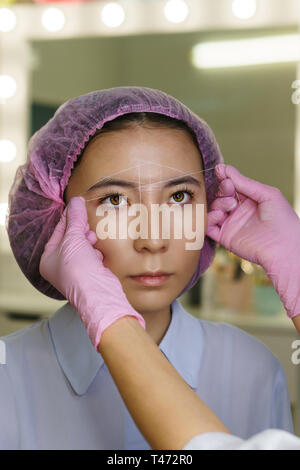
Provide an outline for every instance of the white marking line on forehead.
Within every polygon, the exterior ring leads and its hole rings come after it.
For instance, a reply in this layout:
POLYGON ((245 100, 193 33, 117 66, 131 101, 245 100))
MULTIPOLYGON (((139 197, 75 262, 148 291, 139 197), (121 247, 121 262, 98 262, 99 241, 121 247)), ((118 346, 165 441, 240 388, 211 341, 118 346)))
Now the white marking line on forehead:
MULTIPOLYGON (((174 185, 185 184, 196 184, 201 187, 202 183, 197 179, 190 177, 189 179, 188 175, 182 175, 184 176, 163 180, 166 181, 170 181, 170 185, 165 185, 166 187, 174 185)), ((107 181, 107 183, 103 183, 103 181, 98 182, 100 188, 104 184, 103 188, 109 186, 123 186, 127 187, 133 183, 132 187, 129 189, 137 190, 136 181, 130 182, 127 180, 116 180, 112 179, 111 182, 107 181)), ((143 192, 149 191, 153 191, 153 189, 145 189, 146 183, 143 185, 139 184, 139 192, 143 187, 143 192)), ((89 199, 86 199, 87 201, 94 200, 99 198, 99 195, 89 199)), ((156 183, 151 183, 151 188, 156 185, 164 183, 162 182, 156 183)), ((94 190, 98 189, 95 184, 94 190)), ((79 195, 85 194, 84 192, 79 195)))
MULTIPOLYGON (((131 167, 125 170, 123 170, 101 178, 88 189, 80 194, 84 194, 90 191, 99 183, 106 180, 112 179, 112 176, 122 173, 128 170, 128 169, 137 168, 139 169, 139 183, 140 187, 144 186, 140 184, 140 166, 134 166, 136 167, 131 167)), ((177 169, 176 170, 180 172, 185 176, 191 175, 211 170, 215 169, 213 168, 215 167, 208 169, 204 170, 200 170, 193 172, 186 173, 181 170, 177 169)), ((170 180, 174 179, 174 175, 173 177, 161 180, 155 183, 151 183, 151 185, 157 185, 170 180)), ((134 184, 137 180, 133 180, 127 179, 128 182, 133 182, 134 184)), ((145 187, 147 185, 145 184, 144 184, 145 187)))
MULTIPOLYGON (((140 182, 140 167, 133 167, 135 168, 139 168, 139 183, 140 201, 141 199, 141 190, 146 191, 152 191, 152 187, 165 182, 170 181, 177 178, 172 178, 164 179, 155 183, 150 182, 151 189, 145 189, 146 185, 146 182, 143 186, 140 182)), ((92 188, 95 189, 94 186, 106 179, 107 180, 112 177, 105 177, 103 178, 102 178, 96 183, 88 190, 84 192, 80 193, 80 195, 83 195, 92 190, 92 188)), ((204 170, 200 170, 195 172, 185 173, 181 176, 184 178, 184 176, 188 176, 194 174, 204 171, 206 171, 214 169, 215 168, 209 168, 211 169, 204 170)), ((85 200, 90 201, 95 200, 99 198, 99 196, 96 196, 96 197, 85 200)), ((136 181, 134 180, 126 180, 126 182, 131 183, 129 182, 136 183, 136 181)), ((127 170, 123 170, 121 171, 125 171, 127 170)), ((180 171, 182 170, 177 170, 180 171)), ((182 184, 184 183, 183 181, 182 184)))
POLYGON ((139 200, 141 203, 141 184, 140 169, 140 165, 138 166, 139 170, 139 200))
MULTIPOLYGON (((97 182, 103 180, 111 178, 111 177, 129 170, 139 168, 140 166, 147 165, 156 165, 160 167, 164 167, 173 170, 186 174, 183 170, 166 165, 151 161, 147 161, 142 159, 137 163, 139 164, 119 171, 103 177, 98 180, 97 182), (145 162, 141 164, 140 162, 145 162)), ((213 168, 203 170, 199 170, 195 173, 201 172, 204 172, 215 168, 214 166, 213 168)), ((187 174, 192 174, 193 173, 189 173, 187 174)))

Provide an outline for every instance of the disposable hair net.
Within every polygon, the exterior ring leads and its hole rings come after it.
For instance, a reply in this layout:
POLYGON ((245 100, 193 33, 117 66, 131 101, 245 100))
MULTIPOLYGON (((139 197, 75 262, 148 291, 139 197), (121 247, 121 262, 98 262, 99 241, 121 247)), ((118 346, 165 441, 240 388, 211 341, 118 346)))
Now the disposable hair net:
MULTIPOLYGON (((33 286, 45 295, 58 300, 68 300, 41 276, 39 270, 40 259, 46 245, 62 215, 65 205, 63 195, 75 163, 89 139, 107 122, 125 114, 136 112, 154 112, 184 121, 195 134, 203 158, 204 170, 214 168, 216 164, 224 161, 213 133, 207 123, 178 100, 162 91, 144 87, 125 86, 96 91, 70 99, 58 108, 53 117, 30 138, 26 163, 18 167, 8 198, 8 212, 6 220, 6 226, 12 251, 21 270, 33 286)), ((197 268, 190 280, 178 297, 193 286, 210 265, 215 255, 216 243, 206 235, 199 259, 197 268)), ((215 198, 218 182, 215 172, 211 170, 204 173, 208 209, 215 198)))

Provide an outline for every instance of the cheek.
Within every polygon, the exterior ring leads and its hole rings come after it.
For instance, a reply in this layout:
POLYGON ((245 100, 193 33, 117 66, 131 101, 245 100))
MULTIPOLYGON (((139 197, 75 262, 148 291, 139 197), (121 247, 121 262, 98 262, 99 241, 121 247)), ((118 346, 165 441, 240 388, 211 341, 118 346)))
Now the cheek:
MULTIPOLYGON (((104 239, 100 239, 98 236, 97 231, 103 233, 100 229, 99 223, 104 220, 105 217, 95 216, 92 213, 90 225, 91 229, 94 230, 98 237, 94 248, 98 249, 103 255, 103 266, 110 269, 119 279, 122 283, 124 278, 128 275, 128 270, 132 268, 133 250, 133 241, 129 238, 121 239, 123 238, 118 238, 119 228, 118 221, 116 224, 116 229, 115 238, 108 237, 104 239)), ((108 229, 107 225, 104 229, 106 233, 108 229)))
POLYGON ((108 238, 104 240, 98 239, 94 247, 100 251, 103 255, 103 265, 111 270, 115 274, 119 277, 122 273, 126 273, 128 269, 128 260, 127 258, 131 252, 130 248, 128 245, 128 240, 110 239, 108 238))
POLYGON ((118 247, 114 241, 115 240, 106 239, 108 240, 98 240, 94 246, 98 250, 102 253, 103 257, 103 261, 102 262, 104 267, 108 268, 119 278, 119 272, 122 270, 121 263, 117 261, 123 258, 122 257, 119 252, 118 247))
POLYGON ((184 213, 184 217, 178 218, 178 226, 179 228, 182 222, 182 242, 185 246, 185 250, 188 252, 191 251, 199 253, 203 247, 208 224, 206 204, 201 203, 193 206, 193 210, 189 212, 184 213))
POLYGON ((110 238, 104 239, 99 239, 97 232, 97 226, 104 217, 100 217, 96 215, 96 211, 97 207, 87 204, 86 209, 87 207, 88 222, 91 230, 95 232, 97 236, 97 242, 93 246, 100 251, 103 255, 103 265, 108 268, 113 262, 114 258, 119 256, 119 252, 118 245, 119 241, 110 238))
POLYGON ((195 271, 200 256, 201 250, 194 250, 186 249, 186 243, 191 241, 183 239, 181 240, 172 240, 170 248, 174 254, 176 259, 176 264, 178 268, 178 272, 182 273, 184 277, 186 275, 189 279, 191 276, 191 271, 195 271))

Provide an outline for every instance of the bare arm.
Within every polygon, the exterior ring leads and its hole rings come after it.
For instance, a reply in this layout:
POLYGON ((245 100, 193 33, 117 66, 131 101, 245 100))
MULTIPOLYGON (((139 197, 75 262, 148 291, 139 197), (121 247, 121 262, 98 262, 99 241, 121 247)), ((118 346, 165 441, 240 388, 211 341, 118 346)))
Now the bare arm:
POLYGON ((127 316, 118 320, 104 331, 98 348, 118 388, 129 411, 140 431, 153 449, 182 449, 195 435, 208 432, 229 432, 219 419, 182 378, 166 358, 152 339, 135 318, 127 316))

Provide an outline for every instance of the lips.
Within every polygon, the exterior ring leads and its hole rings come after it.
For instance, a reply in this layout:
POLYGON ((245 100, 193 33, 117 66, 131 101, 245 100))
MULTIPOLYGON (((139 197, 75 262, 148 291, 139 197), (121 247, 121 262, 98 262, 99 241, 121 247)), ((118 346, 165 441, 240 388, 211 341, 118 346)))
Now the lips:
POLYGON ((147 271, 149 272, 145 272, 138 274, 129 276, 132 277, 148 277, 150 276, 154 277, 165 276, 169 276, 171 273, 160 271, 147 271))
POLYGON ((167 282, 171 276, 173 274, 168 274, 164 272, 160 271, 158 271, 154 274, 152 271, 149 275, 149 272, 144 274, 139 275, 131 276, 130 277, 133 281, 145 287, 156 287, 161 286, 167 282))

